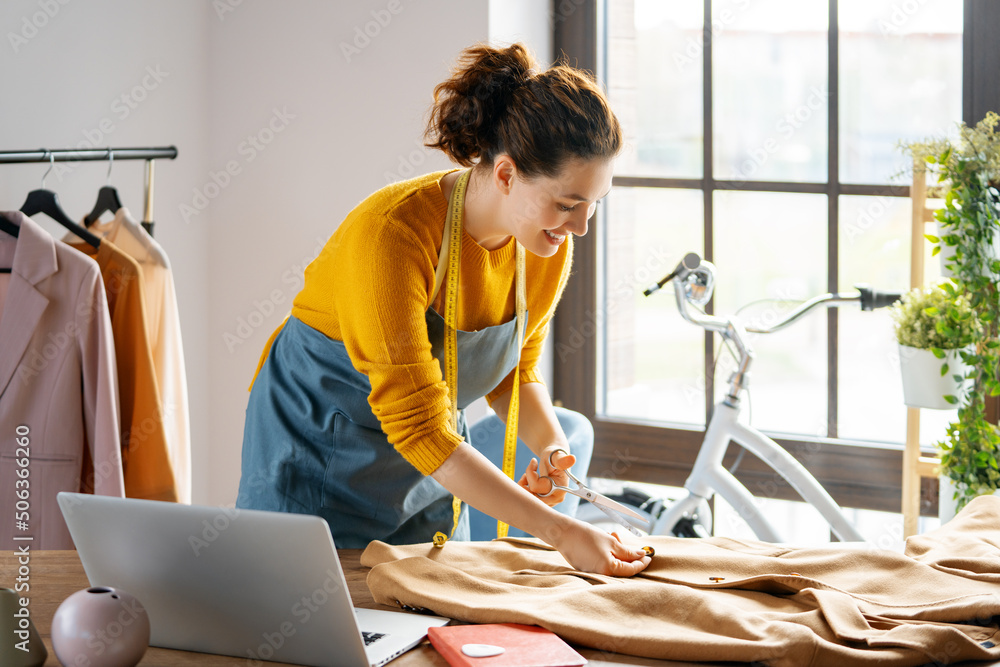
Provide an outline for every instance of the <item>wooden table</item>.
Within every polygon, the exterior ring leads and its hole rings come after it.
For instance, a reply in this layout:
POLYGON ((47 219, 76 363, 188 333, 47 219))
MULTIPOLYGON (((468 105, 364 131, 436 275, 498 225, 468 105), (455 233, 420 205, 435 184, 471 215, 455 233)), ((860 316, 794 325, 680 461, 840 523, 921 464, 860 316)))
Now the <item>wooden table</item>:
MULTIPOLYGON (((60 667, 52 647, 50 635, 53 616, 60 603, 74 592, 87 588, 89 584, 76 551, 32 551, 30 565, 30 609, 32 621, 41 635, 49 653, 45 667, 60 667)), ((242 667, 250 663, 247 659, 149 647, 138 667, 171 667, 186 666, 213 667, 242 667)), ((360 565, 361 550, 340 550, 339 554, 354 605, 363 608, 400 610, 375 603, 365 582, 368 569, 360 565)), ((686 663, 655 660, 576 647, 589 661, 588 665, 629 665, 655 667, 705 667, 706 663, 686 663)), ((390 667, 408 667, 425 666, 448 667, 447 663, 428 642, 423 643, 390 663, 390 667)), ((13 588, 18 564, 12 551, 0 551, 0 587, 13 588)), ((287 664, 268 662, 267 666, 287 664)))
MULTIPOLYGON (((60 603, 71 594, 90 585, 75 551, 36 551, 31 553, 30 570, 30 610, 32 619, 49 652, 45 667, 59 667, 60 663, 53 652, 50 636, 53 616, 60 603)), ((188 666, 211 667, 245 667, 250 661, 240 658, 149 647, 138 667, 175 667, 188 666)), ((352 598, 356 607, 399 610, 374 603, 365 581, 368 569, 360 565, 361 550, 340 550, 339 554, 352 598)), ((646 667, 717 667, 739 665, 747 666, 743 663, 696 663, 664 661, 604 652, 581 647, 574 647, 588 659, 591 666, 626 665, 646 667)), ((389 667, 410 667, 425 666, 448 667, 446 662, 427 641, 391 662, 389 667)), ((0 551, 0 587, 13 588, 17 564, 12 551, 0 551)), ((1000 663, 978 663, 962 663, 966 667, 1000 667, 1000 663)), ((267 666, 288 664, 267 662, 267 666)))

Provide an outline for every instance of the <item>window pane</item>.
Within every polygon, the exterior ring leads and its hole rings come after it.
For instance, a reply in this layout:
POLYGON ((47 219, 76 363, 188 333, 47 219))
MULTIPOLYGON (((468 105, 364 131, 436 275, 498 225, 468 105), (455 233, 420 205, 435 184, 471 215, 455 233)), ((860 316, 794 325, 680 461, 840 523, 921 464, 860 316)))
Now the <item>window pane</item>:
MULTIPOLYGON (((827 200, 824 195, 719 191, 715 192, 715 254, 717 269, 715 314, 728 317, 742 307, 741 319, 766 325, 798 305, 800 301, 826 292, 827 258, 826 230, 827 200), (764 298, 768 301, 744 307, 764 298)), ((826 315, 819 309, 788 328, 773 334, 752 336, 751 343, 757 355, 752 367, 749 405, 753 425, 764 430, 813 436, 825 435, 827 418, 827 372, 826 315)), ((716 375, 716 400, 723 396, 730 370, 734 367, 731 355, 721 352, 716 375)))
POLYGON ((840 168, 842 181, 850 183, 885 183, 907 168, 907 157, 897 147, 898 143, 957 133, 955 124, 961 120, 963 0, 922 0, 918 2, 901 2, 897 0, 839 0, 840 44, 840 168))
MULTIPOLYGON (((821 0, 712 0, 712 25, 703 27, 704 0, 608 0, 607 80, 613 105, 625 128, 627 147, 617 166, 620 175, 699 178, 703 175, 702 78, 704 42, 709 34, 713 45, 712 163, 704 168, 718 180, 869 183, 883 184, 908 180, 906 158, 897 144, 954 132, 961 113, 963 0, 839 0, 839 174, 828 174, 828 2, 821 0)), ((671 289, 645 299, 640 290, 670 270, 688 250, 702 250, 703 203, 700 191, 617 187, 608 201, 603 234, 599 304, 604 308, 590 319, 599 332, 598 411, 611 416, 692 425, 704 424, 703 332, 679 317, 671 289)), ((768 322, 828 288, 827 196, 733 190, 713 192, 713 253, 718 269, 714 311, 725 316, 757 300, 740 313, 745 319, 768 322)), ((752 338, 755 354, 748 406, 753 425, 774 433, 811 436, 828 435, 827 314, 820 308, 782 332, 752 338)), ((892 324, 886 311, 867 313, 848 305, 839 309, 838 434, 841 438, 901 444, 905 437, 905 417, 892 324)), ((868 282, 879 288, 903 291, 909 283, 909 200, 904 197, 845 197, 840 198, 840 289, 849 290, 855 282, 868 282)), ((921 411, 921 441, 926 445, 940 438, 954 411, 921 411)), ((715 374, 716 400, 722 396, 735 361, 720 349, 715 374)), ((925 274, 929 282, 939 277, 938 258, 929 257, 925 274)))
POLYGON ((661 0, 617 0, 609 3, 608 20, 608 86, 610 101, 623 126, 627 147, 617 162, 617 173, 627 175, 700 178, 702 174, 703 111, 702 94, 703 0, 676 0, 666 3, 661 0))
POLYGON ((774 0, 722 0, 713 3, 713 29, 714 177, 725 180, 825 181, 827 176, 827 148, 828 102, 827 69, 828 5, 824 1, 774 0))
MULTIPOLYGON (((887 309, 865 312, 853 306, 844 306, 839 311, 839 381, 838 404, 840 437, 902 443, 905 439, 906 419, 892 325, 887 309)), ((849 292, 856 283, 867 283, 880 290, 905 291, 909 283, 910 223, 910 202, 909 198, 843 196, 840 200, 839 289, 849 292)))
MULTIPOLYGON (((903 444, 906 436, 906 414, 899 371, 899 360, 892 322, 886 309, 864 312, 855 307, 841 307, 839 319, 839 384, 838 388, 839 436, 846 439, 882 441, 903 444)), ((868 283, 876 289, 888 291, 907 291, 909 283, 911 207, 910 198, 843 196, 840 200, 840 290, 851 291, 856 283, 868 283)), ((928 444, 943 437, 947 423, 955 418, 956 410, 921 410, 921 443, 928 444)), ((929 284, 940 280, 940 259, 930 255, 931 243, 925 243, 925 274, 929 284)))
POLYGON ((703 252, 703 196, 701 191, 639 188, 615 188, 606 200, 609 207, 605 229, 605 269, 602 282, 604 313, 597 321, 604 321, 605 414, 612 416, 700 425, 704 425, 703 331, 683 320, 677 312, 672 289, 664 289, 646 298, 641 291, 670 272, 687 252, 703 252))

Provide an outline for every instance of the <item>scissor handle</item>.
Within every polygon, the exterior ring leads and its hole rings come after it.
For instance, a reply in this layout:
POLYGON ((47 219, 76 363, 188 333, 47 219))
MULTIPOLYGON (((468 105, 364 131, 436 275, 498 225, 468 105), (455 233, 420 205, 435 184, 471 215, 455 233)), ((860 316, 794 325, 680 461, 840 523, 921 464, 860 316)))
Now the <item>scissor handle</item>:
MULTIPOLYGON (((574 494, 579 495, 580 489, 575 490, 568 487, 559 486, 549 475, 539 476, 539 479, 546 479, 550 484, 550 490, 544 494, 535 494, 542 498, 550 496, 555 490, 560 489, 574 494)), ((569 455, 568 451, 562 448, 559 448, 550 452, 548 459, 548 464, 550 469, 554 468, 552 457, 555 453, 560 452, 569 455)), ((583 487, 582 482, 578 479, 567 469, 559 469, 567 475, 569 479, 576 483, 578 487, 583 487)))
POLYGON ((557 448, 559 449, 552 450, 549 455, 548 460, 549 469, 554 468, 554 464, 552 460, 553 455, 558 452, 563 452, 564 454, 571 455, 568 451, 562 448, 557 448))
POLYGON ((543 479, 548 481, 550 485, 550 490, 543 494, 537 493, 535 494, 541 498, 551 496, 558 487, 558 486, 552 478, 548 476, 539 476, 539 480, 543 479))

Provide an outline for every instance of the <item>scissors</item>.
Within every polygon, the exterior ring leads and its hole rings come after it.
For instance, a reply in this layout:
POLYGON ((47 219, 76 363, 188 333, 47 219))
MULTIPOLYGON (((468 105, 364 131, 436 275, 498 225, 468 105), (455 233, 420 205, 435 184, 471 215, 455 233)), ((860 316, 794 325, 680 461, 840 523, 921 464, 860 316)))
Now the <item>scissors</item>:
MULTIPOLYGON (((625 518, 623 514, 634 517, 643 521, 647 521, 642 515, 628 507, 590 489, 568 470, 564 470, 565 474, 576 484, 576 488, 558 485, 550 476, 542 476, 538 478, 548 480, 551 486, 550 490, 543 494, 536 494, 540 497, 548 497, 557 490, 561 490, 590 502, 610 518, 636 536, 643 537, 641 533, 625 518)), ((558 452, 569 453, 562 449, 556 449, 549 454, 549 467, 553 469, 552 455, 558 452)))

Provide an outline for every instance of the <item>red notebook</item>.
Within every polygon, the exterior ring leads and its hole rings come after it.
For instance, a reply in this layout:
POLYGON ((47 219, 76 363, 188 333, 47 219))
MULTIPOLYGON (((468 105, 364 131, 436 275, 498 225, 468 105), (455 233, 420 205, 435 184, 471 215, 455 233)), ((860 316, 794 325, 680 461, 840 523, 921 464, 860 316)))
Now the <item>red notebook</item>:
POLYGON ((588 661, 554 633, 541 627, 518 624, 471 624, 428 628, 428 636, 431 643, 452 667, 579 667, 588 661), (472 657, 463 652, 463 646, 468 644, 498 646, 504 649, 503 653, 489 657, 472 657))

